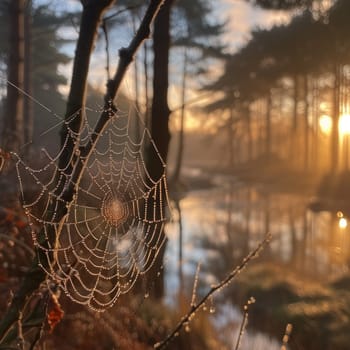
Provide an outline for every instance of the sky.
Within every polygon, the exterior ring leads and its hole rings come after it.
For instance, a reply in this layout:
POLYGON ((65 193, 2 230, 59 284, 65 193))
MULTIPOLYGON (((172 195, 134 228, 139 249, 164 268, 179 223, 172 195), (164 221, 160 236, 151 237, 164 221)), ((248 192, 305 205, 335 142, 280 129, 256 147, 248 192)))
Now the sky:
MULTIPOLYGON (((213 3, 214 15, 227 22, 227 32, 224 36, 224 41, 228 46, 228 50, 232 52, 236 51, 248 41, 250 36, 251 29, 271 27, 274 24, 278 24, 288 21, 289 15, 282 11, 268 11, 257 8, 242 0, 217 0, 213 3)), ((132 31, 131 24, 128 28, 123 28, 129 35, 117 35, 113 37, 114 47, 121 47, 128 44, 128 39, 132 31)), ((93 80, 102 83, 99 77, 101 70, 101 56, 97 55, 93 60, 94 70, 93 80)), ((79 10, 81 7, 78 0, 69 0, 65 2, 64 9, 79 10)), ((61 31, 61 35, 65 37, 77 37, 76 31, 71 29, 61 31)), ((58 10, 62 8, 62 2, 56 0, 52 2, 58 10)), ((73 55, 74 46, 70 45, 65 49, 73 55)), ((71 67, 66 67, 63 73, 68 74, 71 67)), ((99 51, 104 51, 100 44, 99 51)), ((176 22, 172 24, 176 27, 176 22)))
MULTIPOLYGON (((274 24, 281 23, 288 21, 289 15, 283 11, 267 11, 253 6, 245 0, 215 0, 213 3, 213 8, 215 16, 224 20, 227 20, 228 26, 228 31, 225 39, 233 48, 237 48, 249 38, 249 32, 256 27, 269 27, 274 24)), ((57 10, 65 10, 79 11, 81 8, 80 1, 76 0, 68 0, 63 2, 59 0, 50 0, 57 10)), ((43 2, 47 2, 47 0, 37 0, 38 3, 43 2)))
MULTIPOLYGON (((254 7, 244 0, 217 0, 213 2, 214 16, 219 19, 227 22, 227 31, 222 39, 227 46, 227 51, 233 53, 249 41, 251 30, 258 28, 268 28, 275 24, 279 24, 288 21, 290 15, 282 11, 267 11, 254 7)), ((96 45, 96 49, 91 61, 91 68, 89 78, 90 82, 94 87, 99 88, 103 91, 106 80, 106 72, 105 68, 106 64, 104 41, 100 40, 96 45)), ((114 31, 110 33, 110 43, 111 73, 115 70, 118 57, 118 50, 122 47, 127 46, 133 33, 133 29, 131 23, 123 27, 117 27, 114 31)), ((169 100, 170 108, 173 109, 181 105, 180 100, 180 88, 179 90, 182 63, 181 56, 176 57, 176 52, 172 51, 172 64, 171 71, 169 100)), ((64 10, 79 11, 81 8, 80 1, 76 0, 69 0, 64 2, 57 0, 51 0, 51 4, 58 10, 64 10)), ((133 68, 130 67, 123 86, 125 94, 133 100, 134 94, 134 87, 133 68)), ((60 30, 60 36, 67 38, 77 38, 77 29, 68 28, 60 30)), ((72 62, 68 65, 60 67, 60 71, 69 79, 72 69, 72 62)), ((198 118, 189 116, 187 122, 189 128, 197 128, 199 123, 198 118)), ((64 47, 64 51, 72 57, 75 49, 75 42, 64 47)), ((196 98, 198 94, 195 89, 189 89, 188 94, 188 99, 196 98)), ((223 65, 219 63, 213 67, 213 75, 220 73, 223 65)), ((61 91, 66 94, 68 91, 68 85, 62 87, 61 91)), ((48 0, 37 0, 37 2, 45 2, 48 0)), ((176 21, 171 24, 176 27, 176 21)), ((144 86, 141 82, 140 86, 144 86)))

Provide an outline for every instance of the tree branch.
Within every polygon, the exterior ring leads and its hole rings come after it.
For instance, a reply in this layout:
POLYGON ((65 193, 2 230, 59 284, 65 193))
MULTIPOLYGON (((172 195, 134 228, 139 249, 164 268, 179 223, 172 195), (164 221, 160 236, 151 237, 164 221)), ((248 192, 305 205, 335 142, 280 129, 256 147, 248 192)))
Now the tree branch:
POLYGON ((120 10, 119 10, 112 14, 107 16, 104 18, 104 22, 107 21, 108 21, 116 17, 125 12, 134 10, 140 8, 143 4, 144 3, 139 3, 141 4, 138 4, 126 7, 120 10))
MULTIPOLYGON (((150 4, 135 36, 128 47, 120 50, 119 54, 120 58, 117 70, 113 79, 108 82, 106 94, 104 98, 105 102, 105 108, 101 115, 94 131, 91 136, 90 141, 82 150, 81 155, 72 169, 69 185, 62 194, 62 197, 66 203, 62 202, 57 207, 56 217, 58 222, 64 219, 84 171, 86 163, 98 140, 99 136, 106 126, 111 115, 112 102, 119 90, 120 86, 128 67, 132 61, 135 54, 145 39, 149 38, 150 30, 150 26, 158 12, 164 0, 151 0, 150 4)), ((16 322, 29 299, 35 290, 37 290, 46 277, 45 271, 40 266, 40 264, 48 264, 47 258, 43 250, 37 249, 37 256, 33 261, 32 266, 24 278, 5 315, 0 324, 0 342, 16 322)), ((87 47, 80 37, 85 30, 90 32, 93 30, 94 34, 89 36, 92 42, 95 38, 99 22, 99 17, 92 13, 92 8, 99 12, 101 17, 104 10, 113 0, 89 0, 82 1, 84 6, 82 18, 86 19, 82 20, 80 33, 78 41, 77 54, 79 45, 90 57, 93 43, 87 47), (93 17, 95 28, 93 28, 87 19, 93 17), (83 28, 83 25, 88 27, 83 28)), ((81 112, 85 102, 86 80, 85 76, 88 72, 89 58, 86 59, 80 68, 75 60, 73 75, 77 74, 84 82, 83 84, 74 78, 71 85, 76 81, 77 86, 71 88, 70 95, 67 105, 66 117, 70 118, 74 113, 81 112), (78 98, 73 101, 73 98, 76 91, 78 98)), ((61 169, 66 167, 64 165, 71 163, 74 155, 74 146, 64 151, 59 161, 61 169)), ((47 243, 54 248, 60 231, 52 231, 48 232, 49 240, 47 243)), ((69 123, 69 127, 76 131, 80 131, 81 115, 74 123, 69 123)), ((64 128, 62 135, 68 131, 64 128)), ((55 259, 52 255, 49 259, 55 259)))
POLYGON ((106 62, 106 66, 107 80, 110 80, 110 62, 109 55, 110 57, 109 50, 109 39, 108 34, 107 21, 104 19, 101 26, 104 34, 105 42, 105 46, 106 62))
POLYGON ((120 59, 117 70, 113 79, 109 81, 107 86, 106 103, 114 99, 120 87, 123 78, 126 72, 128 67, 132 61, 137 51, 145 39, 149 38, 150 32, 150 26, 164 1, 165 0, 152 0, 145 14, 138 30, 130 44, 127 48, 122 48, 119 52, 120 59))
POLYGON ((211 289, 207 293, 199 302, 195 304, 191 304, 190 308, 185 316, 183 316, 171 333, 162 341, 154 345, 154 348, 158 350, 165 349, 170 342, 176 337, 183 326, 189 323, 199 309, 204 306, 206 302, 212 295, 221 290, 229 285, 232 281, 247 265, 250 261, 256 257, 259 253, 269 242, 272 236, 269 234, 259 244, 254 250, 249 253, 235 269, 228 274, 226 278, 221 281, 217 284, 211 287, 211 289))

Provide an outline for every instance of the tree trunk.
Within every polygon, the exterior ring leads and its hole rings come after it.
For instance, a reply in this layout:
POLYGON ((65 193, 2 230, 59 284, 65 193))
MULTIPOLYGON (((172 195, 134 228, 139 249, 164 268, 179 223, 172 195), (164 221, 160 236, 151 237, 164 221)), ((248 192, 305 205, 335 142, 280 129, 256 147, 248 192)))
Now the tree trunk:
POLYGON ((298 76, 295 74, 293 77, 293 105, 292 126, 292 131, 291 135, 289 157, 292 161, 295 166, 297 162, 297 153, 298 153, 296 149, 297 145, 298 135, 297 137, 298 131, 298 107, 299 91, 298 76))
POLYGON ((185 104, 186 94, 187 72, 187 64, 188 62, 187 49, 185 46, 184 53, 183 70, 182 83, 181 106, 180 124, 179 139, 175 168, 172 180, 173 184, 179 181, 180 176, 183 158, 184 141, 185 125, 185 104))
POLYGON ((179 307, 181 306, 183 301, 184 295, 184 284, 183 263, 183 226, 182 215, 180 199, 176 198, 174 201, 174 205, 178 214, 178 231, 179 235, 178 246, 179 251, 178 254, 178 267, 179 287, 178 294, 179 300, 179 304, 178 302, 179 307))
POLYGON ((265 124, 265 153, 268 161, 269 159, 270 161, 271 153, 271 119, 272 101, 271 90, 269 90, 266 99, 266 105, 265 124))
MULTIPOLYGON (((264 210, 263 208, 264 216, 264 229, 263 234, 265 235, 270 233, 271 225, 271 211, 270 213, 271 207, 271 198, 270 193, 266 192, 263 199, 264 201, 263 206, 264 204, 264 210)), ((266 256, 270 256, 271 254, 271 246, 267 247, 266 246, 267 249, 262 253, 266 256)))
POLYGON ((257 104, 258 126, 258 133, 257 152, 257 157, 263 156, 265 151, 264 147, 265 137, 264 132, 265 134, 264 126, 265 122, 263 118, 264 116, 264 103, 263 99, 259 99, 257 104))
MULTIPOLYGON (((31 96, 33 95, 32 72, 32 6, 32 1, 27 1, 26 9, 24 15, 24 47, 25 51, 24 58, 24 89, 27 94, 31 96)), ((28 144, 32 141, 33 135, 34 112, 33 107, 33 101, 25 95, 24 100, 24 125, 25 123, 24 132, 24 140, 26 144, 28 144)), ((27 156, 30 156, 31 147, 28 145, 26 151, 27 156)))
POLYGON ((313 124, 314 128, 313 137, 313 147, 312 166, 314 171, 317 172, 319 167, 319 102, 320 104, 319 97, 319 91, 318 82, 317 78, 313 80, 313 102, 312 106, 313 124))
MULTIPOLYGON (((154 58, 153 87, 153 98, 151 110, 151 134, 161 156, 164 161, 167 159, 170 134, 168 126, 170 111, 168 104, 168 84, 169 67, 170 33, 170 12, 173 0, 167 0, 162 7, 155 21, 153 41, 154 58)), ((156 164, 152 163, 152 159, 150 159, 151 172, 154 174, 153 179, 159 177, 163 172, 163 168, 159 168, 158 161, 156 164)))
MULTIPOLYGON (((139 78, 139 68, 137 59, 135 57, 134 64, 134 81, 135 97, 136 116, 134 119, 133 131, 136 136, 136 139, 139 139, 141 135, 140 123, 139 114, 141 113, 140 104, 140 99, 139 78)), ((131 12, 131 17, 133 26, 133 30, 135 34, 137 29, 136 20, 136 16, 134 12, 131 12)))
POLYGON ((295 216, 293 212, 293 207, 289 208, 289 224, 291 240, 290 239, 291 245, 291 260, 290 262, 293 267, 298 267, 298 263, 299 261, 298 257, 299 253, 297 235, 295 221, 295 216))
POLYGON ((250 106, 248 103, 248 105, 244 107, 245 114, 245 118, 247 130, 247 139, 248 146, 247 144, 248 151, 248 155, 247 159, 249 162, 252 161, 253 155, 253 146, 251 122, 251 115, 250 106))
MULTIPOLYGON (((346 70, 343 64, 339 69, 340 84, 339 93, 340 94, 339 99, 339 105, 340 115, 348 114, 348 95, 346 70)), ((342 167, 343 171, 347 172, 349 167, 349 137, 348 130, 341 130, 342 134, 342 167)))
POLYGON ((335 63, 334 68, 334 78, 333 95, 332 128, 331 137, 332 141, 331 146, 331 167, 330 171, 332 174, 336 174, 338 170, 339 162, 339 132, 338 128, 339 120, 339 101, 340 79, 340 73, 339 64, 335 63))
POLYGON ((307 210, 304 210, 303 216, 302 233, 300 247, 300 258, 301 268, 304 269, 309 265, 307 250, 308 248, 308 233, 312 234, 309 229, 309 225, 308 212, 307 210))
MULTIPOLYGON (((151 110, 151 134, 160 156, 165 164, 167 159, 170 136, 168 124, 169 121, 170 111, 168 104, 168 87, 170 39, 170 19, 171 7, 174 1, 172 0, 166 0, 163 5, 155 21, 153 39, 154 60, 153 71, 153 98, 151 110)), ((153 267, 149 273, 149 280, 154 283, 154 287, 151 291, 152 296, 159 299, 164 295, 164 276, 162 268, 166 244, 165 242, 159 253, 153 267)), ((164 165, 159 160, 157 152, 150 151, 148 155, 148 170, 152 179, 156 181, 161 177, 164 171, 164 165)), ((163 231, 161 234, 165 234, 163 231)))
POLYGON ((81 0, 84 8, 81 20, 81 31, 79 34, 73 68, 72 78, 65 116, 65 120, 70 120, 69 123, 63 125, 61 133, 61 146, 65 145, 66 137, 68 141, 63 149, 59 164, 61 169, 67 168, 69 173, 71 159, 70 157, 76 141, 71 135, 69 128, 75 133, 79 133, 82 122, 82 109, 86 101, 86 94, 88 73, 91 55, 93 49, 98 27, 99 26, 102 14, 105 10, 113 1, 109 0, 98 1, 94 0, 81 0), (70 117, 78 113, 80 115, 72 119, 70 117))
POLYGON ((306 173, 309 169, 309 117, 309 112, 308 91, 308 77, 306 73, 303 78, 304 78, 304 151, 303 149, 304 157, 304 170, 306 173))
POLYGON ((234 132, 235 128, 234 123, 234 108, 235 107, 231 106, 229 112, 229 123, 227 129, 228 133, 227 135, 228 139, 228 143, 229 159, 228 158, 229 164, 228 162, 229 169, 233 169, 234 165, 235 165, 234 144, 234 132))
POLYGON ((149 130, 150 128, 150 117, 149 96, 149 76, 148 55, 148 46, 146 42, 145 41, 143 48, 144 55, 143 57, 144 77, 144 86, 145 92, 144 90, 145 96, 145 114, 144 121, 145 125, 149 130))
POLYGON ((245 222, 244 226, 244 230, 242 240, 243 240, 242 247, 242 251, 241 255, 242 257, 246 256, 249 252, 249 245, 251 233, 252 211, 253 205, 252 201, 252 197, 253 191, 251 187, 246 188, 246 206, 244 216, 244 222, 245 222))
POLYGON ((25 0, 13 0, 9 2, 9 19, 10 27, 8 68, 8 74, 7 78, 10 83, 7 84, 7 96, 5 108, 5 115, 3 131, 3 147, 8 150, 18 152, 20 148, 24 143, 24 125, 23 116, 24 100, 22 92, 19 90, 24 90, 24 18, 25 0))

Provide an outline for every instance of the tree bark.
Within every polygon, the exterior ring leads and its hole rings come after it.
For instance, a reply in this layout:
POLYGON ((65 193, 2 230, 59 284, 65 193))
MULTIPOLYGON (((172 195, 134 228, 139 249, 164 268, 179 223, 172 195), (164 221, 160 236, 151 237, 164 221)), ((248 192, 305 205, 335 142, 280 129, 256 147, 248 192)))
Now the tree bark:
POLYGON ((83 107, 86 101, 86 94, 88 74, 91 56, 93 50, 98 27, 103 13, 111 4, 114 0, 82 0, 83 10, 81 21, 80 30, 73 67, 72 79, 66 108, 65 117, 67 124, 64 124, 61 133, 61 147, 65 144, 66 139, 69 138, 63 150, 59 165, 61 169, 66 168, 70 172, 72 168, 70 164, 72 152, 76 141, 69 132, 69 129, 78 134, 81 128, 82 120, 83 107), (75 118, 71 117, 78 114, 75 118))
POLYGON ((145 92, 144 90, 145 96, 145 116, 144 121, 145 125, 149 130, 150 128, 150 112, 149 101, 150 103, 149 96, 149 76, 148 55, 148 46, 146 42, 145 43, 143 47, 143 54, 144 52, 143 58, 144 78, 144 86, 145 92))
POLYGON ((13 0, 9 2, 10 33, 9 40, 8 77, 7 78, 11 84, 7 83, 7 96, 5 108, 5 115, 2 139, 3 139, 3 147, 8 150, 19 152, 20 146, 23 146, 24 142, 24 125, 23 116, 24 100, 22 92, 19 90, 24 90, 24 18, 25 0, 13 0))
MULTIPOLYGON (((134 125, 132 125, 133 131, 136 136, 136 139, 139 139, 141 135, 140 125, 140 121, 138 117, 138 116, 141 112, 140 105, 140 99, 139 78, 139 68, 137 59, 135 59, 134 62, 134 78, 135 100, 136 116, 134 119, 134 125)), ((136 14, 133 12, 131 12, 131 18, 133 27, 133 31, 136 32, 137 28, 136 21, 136 14)))
MULTIPOLYGON (((174 0, 166 0, 160 11, 155 21, 154 27, 153 42, 154 59, 153 68, 153 98, 151 110, 151 134, 154 142, 157 148, 158 152, 152 151, 148 152, 148 171, 152 179, 156 181, 163 175, 164 169, 164 164, 167 159, 170 139, 169 124, 170 110, 168 105, 169 65, 170 37, 170 18, 171 8, 174 0), (160 156, 164 163, 158 161, 160 156)), ((164 293, 164 269, 160 269, 163 263, 166 245, 166 242, 162 247, 159 253, 152 269, 150 270, 148 278, 154 285, 151 295, 157 299, 161 298, 164 293)), ((160 232, 164 235, 166 233, 160 232)))
POLYGON ((185 104, 186 94, 187 72, 187 67, 188 61, 187 48, 185 47, 184 51, 183 72, 182 81, 181 102, 181 106, 180 125, 178 147, 176 160, 174 173, 172 178, 172 182, 175 183, 179 181, 181 170, 183 159, 184 142, 185 124, 185 104))
MULTIPOLYGON (((170 13, 173 0, 166 0, 158 15, 157 19, 155 20, 153 40, 154 59, 153 94, 153 98, 151 110, 151 134, 161 156, 164 161, 167 159, 170 136, 168 124, 170 115, 170 110, 168 105, 169 65, 170 37, 170 13)), ((153 178, 156 178, 163 173, 163 169, 158 166, 159 162, 156 162, 155 166, 150 169, 154 175, 153 178)), ((152 165, 152 160, 150 160, 150 165, 152 165)))
MULTIPOLYGON (((24 15, 24 77, 24 90, 27 94, 31 96, 33 95, 32 72, 32 0, 26 2, 27 3, 24 15)), ((24 100, 24 115, 23 115, 25 127, 24 128, 24 142, 28 144, 32 141, 33 133, 34 114, 33 107, 33 101, 25 95, 24 100)), ((28 157, 32 148, 28 145, 26 151, 28 157)))
MULTIPOLYGON (((140 112, 140 100, 139 81, 139 69, 137 60, 135 60, 134 63, 134 79, 135 99, 135 105, 138 112, 140 112)), ((131 18, 133 27, 133 31, 136 32, 137 29, 136 20, 135 16, 136 17, 135 13, 131 12, 131 18)))

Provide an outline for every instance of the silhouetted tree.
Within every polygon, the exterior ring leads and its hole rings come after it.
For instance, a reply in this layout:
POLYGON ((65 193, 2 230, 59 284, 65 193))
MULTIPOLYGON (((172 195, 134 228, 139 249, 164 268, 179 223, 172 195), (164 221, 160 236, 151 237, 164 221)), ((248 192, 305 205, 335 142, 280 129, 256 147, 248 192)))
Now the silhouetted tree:
POLYGON ((197 76, 210 70, 210 59, 217 58, 221 59, 225 56, 223 52, 224 47, 221 43, 220 38, 224 31, 225 23, 221 22, 210 21, 212 13, 212 8, 207 0, 186 1, 180 0, 175 3, 174 11, 177 25, 172 36, 174 36, 173 43, 173 47, 184 47, 182 76, 181 87, 181 94, 180 125, 178 145, 174 169, 171 179, 175 184, 179 179, 181 171, 184 146, 184 128, 185 122, 186 102, 188 79, 189 76, 197 76))
POLYGON ((20 146, 24 144, 24 122, 23 117, 24 101, 23 96, 19 90, 24 88, 24 54, 25 50, 24 39, 24 24, 25 0, 14 0, 7 3, 9 22, 10 26, 9 33, 9 53, 7 63, 7 75, 9 83, 7 85, 7 95, 2 136, 2 146, 6 149, 14 151, 18 151, 20 146))
MULTIPOLYGON (((60 47, 68 41, 61 39, 57 33, 57 28, 67 25, 67 16, 54 14, 48 5, 33 6, 32 1, 27 1, 24 10, 24 43, 23 84, 22 88, 28 95, 33 96, 37 99, 42 101, 56 111, 60 111, 64 105, 63 98, 59 90, 59 86, 66 83, 66 79, 59 71, 59 65, 68 63, 70 59, 66 54, 61 52, 60 47)), ((29 143, 35 139, 33 136, 33 125, 35 121, 44 127, 50 125, 42 108, 36 104, 33 105, 33 101, 17 89, 13 88, 24 101, 24 106, 22 114, 24 121, 22 140, 21 147, 25 143, 29 143)), ((3 60, 5 66, 7 66, 7 61, 13 63, 9 55, 9 50, 10 40, 8 44, 6 39, 11 32, 5 29, 12 23, 6 13, 5 3, 0 9, 0 17, 5 26, 1 26, 0 37, 0 60, 3 60)), ((24 150, 29 153, 30 145, 27 145, 24 150)), ((8 80, 18 86, 8 75, 8 80)), ((1 115, 5 120, 7 114, 1 115)))

